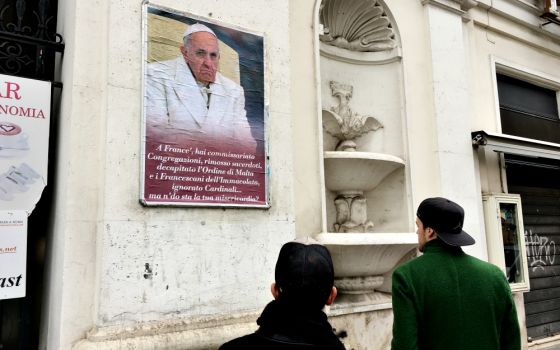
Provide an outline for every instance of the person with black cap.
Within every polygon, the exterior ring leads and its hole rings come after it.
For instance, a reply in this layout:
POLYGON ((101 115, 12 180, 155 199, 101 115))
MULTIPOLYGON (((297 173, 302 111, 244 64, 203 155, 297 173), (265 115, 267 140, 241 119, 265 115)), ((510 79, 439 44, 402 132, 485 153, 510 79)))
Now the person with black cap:
POLYGON ((334 270, 331 256, 326 248, 310 238, 303 238, 284 244, 280 251, 275 270, 275 282, 271 286, 271 290, 274 300, 267 305, 257 321, 259 327, 256 332, 230 341, 222 345, 218 350, 246 350, 251 349, 274 350, 345 350, 344 346, 335 334, 327 319, 326 315, 322 310, 325 305, 331 305, 336 297, 337 291, 334 285, 334 270))
POLYGON ((393 329, 392 350, 410 349, 448 350, 521 349, 520 330, 515 306, 509 285, 504 274, 498 267, 464 253, 460 246, 473 245, 476 241, 463 230, 464 212, 462 207, 447 199, 439 197, 425 199, 418 207, 416 220, 419 249, 424 254, 400 266, 394 271, 392 279, 392 293, 394 320, 393 329))

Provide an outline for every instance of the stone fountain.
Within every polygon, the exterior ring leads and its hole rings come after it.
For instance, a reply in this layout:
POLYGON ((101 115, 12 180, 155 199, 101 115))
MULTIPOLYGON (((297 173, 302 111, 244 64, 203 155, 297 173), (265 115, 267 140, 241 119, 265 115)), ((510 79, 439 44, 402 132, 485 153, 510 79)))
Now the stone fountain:
POLYGON ((389 154, 357 151, 356 138, 370 136, 384 127, 376 118, 354 112, 350 106, 353 93, 353 86, 332 81, 328 84, 332 94, 338 101, 337 105, 322 111, 323 125, 326 132, 338 140, 334 151, 324 151, 324 172, 326 189, 334 194, 335 217, 332 226, 332 231, 319 234, 316 238, 329 249, 333 258, 336 277, 335 284, 340 291, 338 301, 333 308, 342 308, 385 304, 390 303, 390 296, 384 292, 389 290, 389 276, 398 263, 414 252, 417 240, 414 233, 387 233, 375 232, 371 215, 376 215, 368 208, 367 193, 376 190, 388 176, 399 170, 403 171, 405 164, 403 159, 389 154))

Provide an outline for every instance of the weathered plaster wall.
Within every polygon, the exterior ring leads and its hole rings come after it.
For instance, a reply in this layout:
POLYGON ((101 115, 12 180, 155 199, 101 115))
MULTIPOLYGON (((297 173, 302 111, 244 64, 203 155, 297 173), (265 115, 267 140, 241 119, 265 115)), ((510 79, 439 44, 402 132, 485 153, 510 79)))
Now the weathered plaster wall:
POLYGON ((290 90, 293 112, 294 168, 294 180, 296 231, 298 235, 303 236, 322 232, 322 194, 323 190, 322 181, 322 164, 319 158, 322 154, 321 139, 322 128, 318 121, 320 106, 318 74, 315 68, 318 59, 314 51, 316 29, 314 27, 315 17, 315 1, 308 1, 290 0, 290 18, 291 84, 290 90))
POLYGON ((60 2, 62 17, 59 28, 67 43, 62 76, 64 86, 60 128, 61 143, 58 154, 57 216, 54 231, 49 283, 52 291, 48 297, 48 325, 42 342, 50 349, 67 349, 91 330, 87 341, 79 343, 78 347, 104 347, 102 341, 124 337, 176 331, 179 323, 183 325, 192 319, 202 320, 239 315, 261 309, 270 298, 269 285, 273 280, 274 262, 281 244, 294 237, 291 112, 289 85, 290 81, 288 5, 282 2, 224 1, 205 2, 193 1, 161 1, 157 4, 264 33, 267 89, 270 169, 271 209, 145 208, 139 204, 141 105, 141 39, 141 2, 99 0, 90 2, 60 2), (130 333, 130 329, 135 328, 144 330, 130 333))
POLYGON ((392 338, 392 326, 393 318, 391 309, 386 309, 370 312, 361 312, 338 316, 330 319, 332 325, 338 334, 346 334, 342 339, 346 349, 390 349, 390 345, 392 338))

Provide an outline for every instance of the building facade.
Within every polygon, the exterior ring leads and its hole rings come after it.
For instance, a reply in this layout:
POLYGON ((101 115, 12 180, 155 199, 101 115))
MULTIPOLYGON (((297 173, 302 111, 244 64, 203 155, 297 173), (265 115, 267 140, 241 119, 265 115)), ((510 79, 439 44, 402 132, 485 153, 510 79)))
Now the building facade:
POLYGON ((526 349, 542 349, 560 346, 560 142, 560 7, 555 0, 462 0, 172 1, 58 1, 57 31, 64 39, 65 49, 57 64, 57 77, 62 83, 55 134, 51 203, 46 238, 45 268, 38 336, 40 349, 214 349, 227 340, 255 330, 255 320, 270 298, 269 287, 274 278, 274 263, 281 245, 295 237, 312 236, 332 250, 340 296, 327 314, 348 349, 390 349, 392 320, 389 279, 396 265, 415 256, 415 207, 426 197, 445 196, 463 205, 466 214, 464 227, 478 242, 465 251, 500 266, 510 279, 526 349), (142 169, 146 7, 152 5, 257 33, 264 39, 265 140, 269 208, 143 206, 139 200, 142 169), (353 120, 354 134, 342 131, 341 120, 353 120))

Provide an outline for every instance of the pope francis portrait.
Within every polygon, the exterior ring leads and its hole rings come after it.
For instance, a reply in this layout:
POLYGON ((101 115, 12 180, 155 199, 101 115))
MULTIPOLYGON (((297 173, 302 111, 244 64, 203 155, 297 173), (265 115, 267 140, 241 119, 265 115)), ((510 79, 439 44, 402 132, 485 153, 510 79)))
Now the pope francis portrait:
POLYGON ((174 59, 147 64, 146 79, 145 109, 146 117, 146 138, 149 143, 172 143, 178 146, 195 145, 203 147, 244 151, 254 151, 256 146, 246 114, 244 91, 240 85, 218 72, 220 53, 217 35, 209 28, 199 22, 188 27, 183 36, 183 44, 179 49, 181 55, 174 59))

